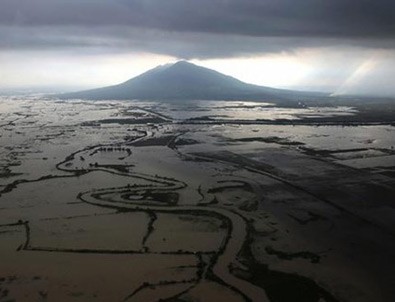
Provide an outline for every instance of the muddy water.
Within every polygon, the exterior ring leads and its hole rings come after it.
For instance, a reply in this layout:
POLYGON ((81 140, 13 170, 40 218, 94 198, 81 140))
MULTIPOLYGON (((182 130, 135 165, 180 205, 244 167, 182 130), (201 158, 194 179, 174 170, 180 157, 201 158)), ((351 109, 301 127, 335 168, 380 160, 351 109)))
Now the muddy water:
POLYGON ((183 301, 217 301, 225 297, 230 301, 364 301, 392 301, 395 294, 392 287, 393 241, 388 229, 393 223, 393 207, 395 164, 393 160, 394 126, 306 126, 243 124, 236 120, 313 118, 356 114, 353 108, 308 108, 294 109, 274 108, 271 104, 244 102, 197 102, 193 104, 146 102, 90 101, 55 102, 36 98, 4 98, 0 100, 0 251, 3 261, 0 265, 0 296, 27 302, 27 296, 55 301, 139 301, 177 299, 183 301), (235 123, 210 125, 188 123, 178 124, 186 119, 206 116, 235 123), (118 277, 126 281, 112 284, 118 277), (84 270, 84 262, 90 271, 84 270))

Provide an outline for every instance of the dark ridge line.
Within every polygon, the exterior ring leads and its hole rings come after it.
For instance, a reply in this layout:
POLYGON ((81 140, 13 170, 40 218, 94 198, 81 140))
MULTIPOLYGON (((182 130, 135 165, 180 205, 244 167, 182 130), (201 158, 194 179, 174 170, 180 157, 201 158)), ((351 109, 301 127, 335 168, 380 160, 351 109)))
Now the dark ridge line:
MULTIPOLYGON (((173 266, 169 268, 172 268, 184 269, 187 268, 198 268, 198 265, 181 265, 177 266, 173 266)), ((199 253, 195 256, 199 257, 200 254, 199 253)))
POLYGON ((126 301, 128 300, 134 296, 139 292, 145 288, 148 287, 153 287, 171 285, 179 284, 183 284, 194 283, 198 281, 195 279, 189 279, 191 280, 175 281, 162 281, 158 283, 153 283, 145 282, 141 285, 134 291, 123 299, 122 301, 126 301))
MULTIPOLYGON (((91 194, 91 191, 86 191, 88 192, 79 193, 77 197, 78 198, 82 201, 86 203, 101 207, 114 209, 116 210, 120 210, 124 212, 145 212, 148 210, 141 207, 137 206, 133 209, 131 208, 114 205, 105 205, 92 202, 88 201, 84 199, 83 198, 84 195, 91 194)), ((207 216, 213 217, 222 220, 228 220, 228 218, 217 213, 208 213, 208 211, 203 206, 201 210, 192 210, 184 209, 182 205, 176 210, 171 211, 173 212, 177 212, 183 214, 190 215, 190 214, 198 216, 202 215, 207 216)), ((167 211, 165 206, 164 205, 163 209, 156 209, 155 212, 160 212, 158 213, 166 212, 170 212, 168 211, 167 211)), ((110 194, 115 192, 104 192, 104 194, 110 194)), ((128 203, 124 203, 130 205, 135 205, 128 203)), ((97 199, 99 198, 94 197, 97 199)), ((103 199, 98 199, 101 200, 103 199)), ((155 207, 157 206, 156 204, 155 207)))
POLYGON ((23 225, 26 223, 23 221, 19 220, 18 222, 14 223, 4 224, 0 224, 0 227, 4 227, 19 226, 23 225))
POLYGON ((183 295, 186 294, 198 285, 198 283, 202 280, 200 280, 198 281, 191 286, 185 290, 181 292, 180 293, 170 297, 166 298, 165 302, 166 301, 170 301, 176 299, 177 299, 183 295))
POLYGON ((308 251, 292 252, 290 253, 274 249, 272 246, 268 246, 264 248, 268 255, 274 255, 278 257, 279 259, 288 260, 292 260, 295 258, 300 258, 310 260, 310 262, 315 264, 320 262, 321 258, 322 257, 314 253, 308 251))
POLYGON ((166 146, 171 149, 177 152, 177 153, 181 153, 178 150, 176 143, 176 140, 180 137, 187 133, 187 131, 183 130, 185 131, 181 131, 178 135, 176 135, 170 140, 166 146))
MULTIPOLYGON (((15 126, 15 125, 14 123, 22 118, 18 118, 16 119, 11 121, 5 124, 0 125, 0 129, 1 128, 8 126, 15 126)), ((23 117, 25 118, 28 116, 23 117)))
POLYGON ((63 168, 60 166, 70 161, 71 161, 75 159, 75 155, 79 154, 78 153, 87 151, 92 150, 96 148, 109 145, 110 144, 98 144, 100 145, 91 146, 78 150, 70 154, 62 161, 56 164, 56 168, 61 171, 74 173, 76 177, 79 174, 77 173, 83 170, 73 170, 65 168, 63 168))
MULTIPOLYGON (((317 149, 310 147, 303 146, 299 146, 299 150, 301 150, 303 154, 310 155, 308 156, 313 156, 318 160, 322 159, 321 160, 325 161, 324 157, 331 157, 336 160, 342 160, 344 159, 335 158, 336 154, 343 153, 348 153, 366 151, 378 151, 382 152, 386 154, 385 156, 391 155, 395 155, 395 150, 388 149, 384 148, 372 147, 363 148, 347 149, 338 149, 334 150, 326 149, 317 149), (318 158, 315 156, 320 155, 318 158)), ((344 167, 344 165, 336 162, 331 161, 331 163, 344 167)), ((361 170, 350 166, 346 166, 351 169, 359 170, 361 170)), ((371 156, 372 158, 376 157, 380 157, 383 155, 379 155, 375 156, 371 156)))
POLYGON ((204 268, 208 266, 206 265, 209 263, 205 263, 203 260, 202 254, 200 253, 199 253, 196 255, 198 260, 197 269, 196 275, 197 275, 199 282, 203 279, 204 275, 204 268))
POLYGON ((171 121, 164 119, 160 117, 156 116, 157 117, 139 119, 133 118, 124 117, 118 118, 109 118, 91 121, 85 123, 81 123, 81 126, 88 126, 100 124, 100 125, 105 124, 109 124, 130 125, 136 125, 157 124, 163 124, 170 123, 171 121))
MULTIPOLYGON (((82 218, 89 217, 95 217, 99 216, 114 215, 118 213, 116 212, 112 213, 99 213, 91 214, 79 215, 60 217, 56 217, 42 218, 38 220, 42 221, 46 221, 61 220, 66 220, 82 218)), ((75 203, 81 204, 84 202, 77 202, 75 203)), ((68 202, 67 204, 69 204, 68 202)))
MULTIPOLYGON (((38 252, 63 253, 90 254, 118 254, 123 255, 121 254, 154 255, 191 255, 196 256, 196 254, 209 255, 216 254, 212 251, 207 252, 201 251, 196 252, 194 251, 184 251, 186 250, 175 251, 153 252, 141 250, 118 250, 82 249, 55 248, 39 247, 33 247, 29 246, 29 241, 27 241, 22 249, 28 251, 38 252)), ((29 229, 29 235, 30 231, 29 229)), ((29 236, 30 241, 30 235, 29 236)))
MULTIPOLYGON (((164 185, 173 185, 169 181, 180 183, 185 187, 188 185, 186 183, 172 178, 169 178, 162 176, 155 175, 155 176, 146 175, 141 173, 129 172, 122 172, 118 170, 114 171, 111 170, 98 168, 99 169, 91 168, 93 169, 75 170, 63 170, 71 172, 76 171, 83 171, 82 175, 83 174, 85 174, 96 171, 101 171, 116 175, 126 176, 134 178, 142 179, 148 181, 161 184, 164 185)), ((148 185, 140 185, 142 186, 151 187, 154 185, 150 185, 146 184, 148 185)), ((71 175, 71 177, 77 176, 81 176, 79 175, 71 175)), ((109 189, 113 189, 111 188, 105 188, 101 190, 109 189)), ((130 186, 130 188, 135 188, 132 186, 130 186)), ((163 187, 164 190, 167 187, 163 187)))
MULTIPOLYGON (((99 147, 108 146, 120 145, 124 142, 119 142, 121 143, 111 144, 100 144, 92 146, 89 146, 85 148, 78 150, 70 154, 62 161, 55 165, 58 170, 69 172, 73 172, 75 173, 78 171, 82 171, 80 170, 76 170, 76 171, 68 169, 61 168, 60 166, 71 160, 75 159, 75 155, 79 154, 78 153, 87 151, 92 150, 99 147)), ((131 141, 131 142, 135 142, 135 141, 145 137, 147 136, 147 132, 145 131, 144 130, 144 135, 137 137, 133 138, 131 141)))
POLYGON ((319 122, 315 121, 310 122, 305 120, 301 121, 293 120, 294 121, 274 120, 273 121, 267 120, 268 121, 262 120, 229 120, 195 121, 191 121, 185 120, 183 121, 175 122, 175 124, 190 125, 233 125, 274 125, 297 126, 340 126, 345 127, 368 126, 377 126, 382 125, 395 126, 395 121, 384 121, 370 122, 366 121, 346 122, 332 121, 334 122, 326 121, 319 122))
MULTIPOLYGON (((319 153, 325 153, 334 154, 343 153, 358 152, 371 150, 378 149, 380 148, 350 148, 352 149, 348 149, 330 150, 318 150, 319 153)), ((301 147, 301 149, 308 149, 310 148, 301 147)))
POLYGON ((26 220, 23 224, 25 228, 26 236, 26 240, 24 244, 24 245, 20 248, 24 250, 28 248, 30 244, 31 234, 30 225, 29 227, 29 222, 27 221, 26 220))
POLYGON ((148 251, 149 248, 146 246, 146 242, 150 236, 153 232, 154 230, 154 226, 153 226, 156 220, 157 220, 157 216, 154 211, 148 210, 150 211, 146 211, 146 212, 149 216, 150 219, 147 227, 147 231, 144 237, 143 236, 142 244, 144 249, 148 251))
MULTIPOLYGON (((78 150, 74 152, 68 156, 61 162, 56 165, 56 168, 63 171, 75 173, 69 177, 80 176, 86 174, 93 171, 102 171, 116 175, 120 175, 125 176, 137 178, 152 182, 161 184, 165 186, 169 186, 176 182, 183 185, 180 188, 188 187, 186 183, 175 179, 165 177, 161 177, 157 175, 150 177, 146 175, 134 173, 126 172, 126 173, 119 171, 113 171, 106 169, 94 169, 73 170, 60 167, 69 161, 74 160, 76 155, 81 152, 89 151, 90 150, 104 146, 112 146, 115 144, 109 144, 105 145, 98 145, 92 146, 78 150), (168 182, 172 181, 173 183, 168 182)), ((147 135, 137 138, 133 141, 143 138, 147 135)), ((108 188, 102 190, 108 190, 108 188)))
POLYGON ((33 180, 23 179, 15 180, 15 181, 11 183, 6 185, 0 192, 0 196, 1 198, 3 194, 9 193, 15 189, 21 184, 31 183, 43 181, 44 180, 62 178, 74 177, 77 175, 55 175, 49 174, 51 175, 46 175, 33 180))
POLYGON ((253 189, 249 183, 245 181, 237 180, 231 180, 227 181, 220 181, 216 182, 219 184, 223 184, 225 185, 215 187, 208 190, 207 192, 211 194, 218 193, 228 189, 235 189, 246 188, 246 191, 253 192, 253 189), (237 184, 230 184, 226 185, 226 183, 231 183, 229 182, 239 183, 237 184))
MULTIPOLYGON (((84 202, 93 205, 106 208, 109 208, 122 211, 123 212, 143 212, 147 211, 146 209, 139 207, 131 208, 114 205, 105 205, 92 202, 83 199, 83 195, 89 194, 91 192, 89 191, 82 193, 79 194, 78 198, 84 202)), ((187 215, 196 215, 198 216, 203 214, 204 212, 204 216, 208 216, 216 218, 222 220, 228 220, 228 218, 219 214, 215 213, 208 213, 204 206, 201 210, 193 210, 183 209, 183 206, 181 206, 176 210, 171 211, 187 215)), ((162 213, 167 213, 166 207, 163 207, 163 209, 158 209, 154 211, 156 212, 162 213)))
POLYGON ((205 198, 204 194, 202 192, 202 186, 201 183, 198 187, 198 191, 197 189, 199 196, 200 194, 201 199, 197 202, 201 203, 205 198))
MULTIPOLYGON (((81 196, 90 193, 95 199, 128 204, 136 204, 142 206, 146 205, 138 201, 135 203, 131 203, 127 201, 116 201, 103 198, 100 196, 106 195, 116 192, 124 195, 128 193, 129 196, 134 192, 143 190, 152 191, 158 191, 156 190, 165 191, 169 191, 182 189, 188 186, 185 182, 174 180, 178 185, 168 182, 170 181, 160 180, 153 178, 151 179, 146 176, 140 176, 140 175, 117 173, 112 171, 108 171, 99 169, 99 170, 118 175, 127 176, 133 178, 137 178, 142 179, 153 182, 158 184, 165 185, 162 187, 156 187, 152 184, 144 185, 137 185, 131 186, 129 185, 121 187, 114 187, 101 189, 97 189, 91 190, 85 192, 81 192, 76 196, 85 203, 85 200, 81 199, 81 196), (112 189, 114 191, 108 191, 112 189), (117 190, 124 189, 121 191, 117 190)), ((158 176, 155 178, 159 178, 158 176)))
POLYGON ((169 116, 167 116, 161 113, 155 111, 151 109, 148 109, 144 107, 133 106, 129 108, 132 109, 137 109, 148 112, 149 113, 156 115, 166 120, 171 121, 174 119, 169 116))
MULTIPOLYGON (((106 201, 115 202, 123 204, 142 206, 154 205, 160 207, 173 206, 177 205, 177 201, 161 201, 160 198, 156 199, 149 199, 152 195, 146 198, 148 194, 158 194, 157 189, 147 186, 147 190, 142 189, 137 191, 148 191, 151 193, 141 194, 136 194, 135 190, 130 190, 122 192, 119 192, 123 201, 119 201, 109 198, 105 199, 106 201), (140 196, 142 199, 136 199, 130 198, 134 196, 140 196)), ((159 191, 163 193, 174 193, 174 190, 181 189, 181 187, 173 189, 160 189, 159 191)), ((105 200, 98 193, 94 198, 101 200, 105 200)))
POLYGON ((313 222, 321 220, 328 220, 325 217, 315 213, 311 211, 307 211, 308 215, 309 213, 309 218, 305 219, 301 219, 296 216, 289 213, 287 215, 293 219, 301 225, 305 225, 311 222, 313 222))

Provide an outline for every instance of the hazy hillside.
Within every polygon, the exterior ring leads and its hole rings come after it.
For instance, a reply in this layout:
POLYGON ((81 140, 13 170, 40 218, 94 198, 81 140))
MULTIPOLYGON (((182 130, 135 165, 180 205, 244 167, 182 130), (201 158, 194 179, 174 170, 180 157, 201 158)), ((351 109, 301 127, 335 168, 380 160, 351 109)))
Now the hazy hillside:
POLYGON ((198 66, 184 61, 181 61, 174 64, 159 66, 125 82, 118 85, 84 91, 63 94, 58 97, 63 98, 81 98, 98 100, 107 99, 134 99, 163 100, 176 99, 194 100, 198 99, 203 100, 233 100, 237 99, 250 100, 273 100, 282 101, 293 100, 299 97, 311 97, 313 94, 271 88, 248 84, 229 76, 220 73, 213 70, 198 66))

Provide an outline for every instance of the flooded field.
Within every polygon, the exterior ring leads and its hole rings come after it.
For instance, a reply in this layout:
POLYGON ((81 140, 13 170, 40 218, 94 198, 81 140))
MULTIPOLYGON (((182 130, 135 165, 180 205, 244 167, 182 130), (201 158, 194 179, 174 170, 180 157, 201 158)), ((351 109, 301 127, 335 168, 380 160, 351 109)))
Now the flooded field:
POLYGON ((24 98, 2 97, 0 103, 0 301, 213 301, 332 302, 351 301, 366 302, 395 301, 395 127, 384 123, 346 125, 338 120, 358 114, 358 110, 350 107, 278 108, 269 103, 205 101, 190 103, 185 102, 69 101, 44 100, 38 97, 24 98))

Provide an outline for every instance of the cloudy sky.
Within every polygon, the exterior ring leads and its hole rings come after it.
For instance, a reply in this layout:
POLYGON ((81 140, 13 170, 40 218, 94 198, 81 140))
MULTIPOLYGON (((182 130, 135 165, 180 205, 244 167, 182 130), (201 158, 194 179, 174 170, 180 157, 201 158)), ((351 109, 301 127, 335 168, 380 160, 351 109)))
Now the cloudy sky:
POLYGON ((251 83, 287 88, 330 91, 337 94, 352 93, 390 95, 395 97, 395 1, 391 0, 33 0, 0 0, 0 90, 27 87, 50 87, 65 90, 96 87, 118 83, 160 64, 186 59, 200 65, 212 68, 251 83))

